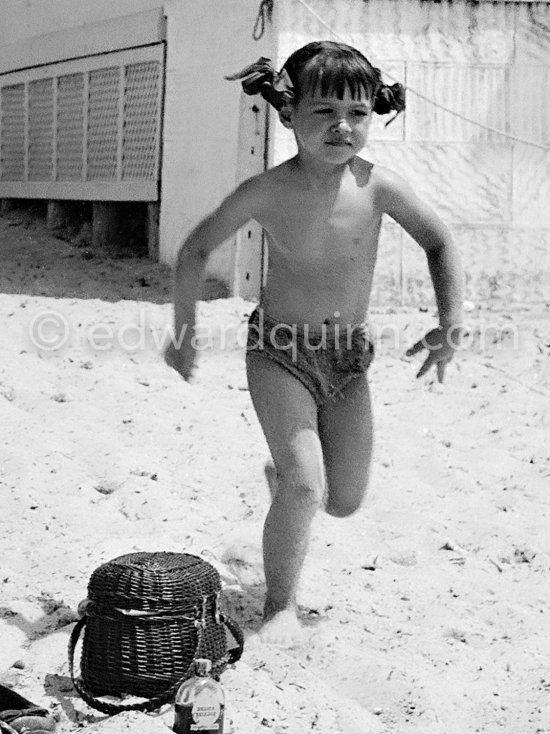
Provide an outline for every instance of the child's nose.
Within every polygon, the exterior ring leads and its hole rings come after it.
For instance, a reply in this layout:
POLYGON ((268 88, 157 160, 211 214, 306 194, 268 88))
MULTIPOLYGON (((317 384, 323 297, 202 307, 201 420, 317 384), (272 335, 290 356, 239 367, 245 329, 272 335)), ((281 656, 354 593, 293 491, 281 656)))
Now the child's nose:
POLYGON ((334 122, 333 129, 337 130, 341 132, 349 132, 352 130, 351 126, 346 118, 342 118, 334 122))

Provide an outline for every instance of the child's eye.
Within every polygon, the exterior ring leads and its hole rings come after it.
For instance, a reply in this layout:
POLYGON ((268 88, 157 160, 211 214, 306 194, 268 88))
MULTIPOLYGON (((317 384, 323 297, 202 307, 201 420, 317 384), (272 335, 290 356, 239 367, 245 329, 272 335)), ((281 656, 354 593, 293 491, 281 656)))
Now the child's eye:
POLYGON ((360 117, 364 117, 368 116, 368 112, 361 110, 356 110, 352 113, 356 116, 360 117))
POLYGON ((319 109, 314 112, 317 114, 329 114, 333 111, 331 109, 327 108, 322 108, 324 109, 319 109))

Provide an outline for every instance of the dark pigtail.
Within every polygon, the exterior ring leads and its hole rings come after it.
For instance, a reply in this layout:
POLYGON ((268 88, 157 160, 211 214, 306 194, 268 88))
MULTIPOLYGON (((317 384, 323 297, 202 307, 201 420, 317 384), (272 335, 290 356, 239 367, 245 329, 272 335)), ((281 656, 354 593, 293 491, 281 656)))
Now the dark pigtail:
POLYGON ((322 97, 334 92, 341 99, 347 87, 355 99, 363 88, 370 98, 374 98, 374 112, 383 116, 393 111, 398 114, 405 109, 405 87, 399 83, 387 85, 382 82, 380 70, 372 65, 358 50, 344 44, 329 41, 311 42, 294 52, 287 60, 281 72, 277 73, 273 67, 270 59, 262 57, 256 62, 246 67, 239 72, 225 77, 229 80, 242 80, 242 87, 245 93, 250 95, 259 94, 276 109, 280 110, 290 103, 298 101, 303 94, 311 90, 318 90, 322 97))
POLYGON ((381 115, 387 114, 394 111, 398 114, 405 109, 405 88, 401 83, 396 83, 391 86, 381 83, 376 92, 374 106, 374 112, 381 115))
POLYGON ((271 60, 262 56, 258 61, 246 67, 239 72, 225 77, 228 81, 241 80, 243 91, 248 95, 260 94, 270 104, 277 110, 281 109, 292 101, 294 97, 292 83, 285 69, 278 74, 271 64, 271 60))

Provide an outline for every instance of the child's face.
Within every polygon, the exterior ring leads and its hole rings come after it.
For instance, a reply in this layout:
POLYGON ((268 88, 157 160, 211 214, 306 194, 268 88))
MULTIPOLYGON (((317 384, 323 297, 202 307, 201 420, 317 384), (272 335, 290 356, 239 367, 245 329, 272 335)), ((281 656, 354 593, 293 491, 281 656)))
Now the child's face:
POLYGON ((318 91, 303 96, 292 107, 286 120, 282 117, 283 124, 293 130, 300 150, 307 153, 320 161, 336 165, 345 163, 352 159, 365 145, 372 113, 372 101, 364 91, 355 100, 347 87, 343 99, 339 99, 335 94, 322 97, 318 91))

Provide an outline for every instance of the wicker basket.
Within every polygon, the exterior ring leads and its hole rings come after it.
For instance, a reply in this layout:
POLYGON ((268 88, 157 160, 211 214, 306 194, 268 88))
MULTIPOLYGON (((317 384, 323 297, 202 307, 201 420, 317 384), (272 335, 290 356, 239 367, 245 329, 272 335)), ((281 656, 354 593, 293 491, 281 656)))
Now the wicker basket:
POLYGON ((69 660, 75 688, 89 704, 107 713, 117 713, 123 710, 152 710, 172 699, 179 686, 190 674, 194 660, 199 657, 212 660, 212 674, 219 676, 227 665, 239 659, 243 646, 243 638, 238 626, 220 611, 219 600, 221 587, 219 575, 212 565, 194 555, 160 552, 156 553, 137 553, 121 556, 97 568, 90 577, 85 615, 75 627, 71 637, 69 660), (114 696, 130 695, 146 697, 149 701, 131 704, 115 704, 98 701, 97 696, 107 695, 114 696), (73 669, 74 651, 80 632, 84 628, 81 661, 81 679, 76 679, 73 669), (237 646, 228 652, 226 626, 237 640, 237 646))

